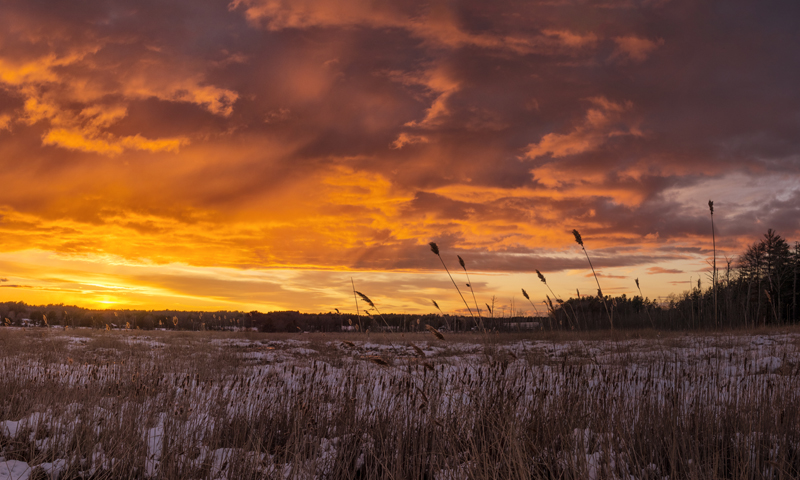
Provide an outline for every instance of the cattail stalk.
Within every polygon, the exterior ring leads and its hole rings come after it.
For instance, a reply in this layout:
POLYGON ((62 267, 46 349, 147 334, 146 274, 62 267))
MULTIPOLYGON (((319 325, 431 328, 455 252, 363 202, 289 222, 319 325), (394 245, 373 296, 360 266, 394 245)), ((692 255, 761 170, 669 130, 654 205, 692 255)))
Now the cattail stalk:
POLYGON ((360 292, 356 291, 355 293, 365 302, 373 309, 377 312, 379 316, 386 326, 389 327, 388 323, 384 318, 381 313, 375 305, 371 300, 371 299, 364 294, 360 292))
POLYGON ((598 277, 594 269, 591 261, 586 250, 581 236, 577 229, 573 229, 572 233, 574 236, 576 241, 581 247, 584 252, 593 274, 597 284, 598 290, 598 296, 600 297, 608 316, 610 323, 611 330, 613 331, 614 327, 613 322, 613 318, 609 310, 600 286, 598 277))
POLYGON ((431 300, 436 309, 439 310, 442 315, 442 317, 444 320, 447 326, 447 327, 449 331, 451 329, 448 320, 447 322, 447 317, 441 309, 438 304, 435 300, 431 300))
POLYGON ((534 309, 534 310, 536 313, 537 317, 539 317, 539 313, 537 308, 533 302, 531 300, 528 294, 523 287, 522 292, 523 296, 527 299, 534 309))
POLYGON ((460 255, 457 255, 458 260, 464 271, 466 275, 467 279, 467 286, 469 287, 472 294, 479 320, 481 324, 481 329, 485 331, 485 329, 479 306, 478 306, 472 283, 469 277, 466 267, 465 262, 460 255))
POLYGON ((636 286, 640 293, 640 297, 642 298, 643 305, 653 328, 655 329, 655 327, 654 323, 650 314, 649 308, 647 308, 647 305, 644 305, 644 297, 641 290, 638 277, 637 279, 636 277, 635 282, 636 286))
POLYGON ((430 242, 429 244, 432 252, 438 256, 441 262, 452 282, 463 302, 467 308, 471 316, 474 318, 474 314, 459 289, 444 261, 440 254, 439 248, 435 242, 430 242))
POLYGON ((355 303, 357 312, 357 317, 359 324, 359 330, 363 332, 363 327, 361 323, 360 311, 359 308, 358 301, 354 284, 353 278, 351 276, 351 285, 353 290, 354 298, 355 303))
POLYGON ((798 317, 797 312, 797 270, 798 260, 800 260, 800 244, 797 242, 795 242, 795 249, 793 261, 793 274, 792 313, 792 319, 797 320, 798 317))
POLYGON ((709 200, 708 204, 710 211, 711 217, 712 235, 713 257, 712 275, 713 289, 714 313, 714 325, 718 327, 718 315, 717 292, 717 275, 716 258, 715 235, 713 216, 714 212, 713 201, 709 200))
POLYGON ((467 278, 467 286, 470 288, 476 308, 476 311, 479 317, 481 316, 480 310, 475 296, 473 286, 472 288, 472 283, 469 277, 468 272, 465 265, 465 262, 461 256, 457 255, 458 260, 464 271, 467 278))
MULTIPOLYGON (((556 300, 556 302, 560 305, 563 305, 564 302, 557 296, 547 282, 543 274, 537 269, 536 272, 538 277, 546 286, 556 300)), ((572 326, 573 321, 570 317, 565 308, 562 306, 562 310, 563 310, 569 324, 572 326)), ((553 318, 555 318, 555 310, 556 309, 552 308, 553 318)), ((550 302, 550 303, 552 307, 552 302, 550 302)))

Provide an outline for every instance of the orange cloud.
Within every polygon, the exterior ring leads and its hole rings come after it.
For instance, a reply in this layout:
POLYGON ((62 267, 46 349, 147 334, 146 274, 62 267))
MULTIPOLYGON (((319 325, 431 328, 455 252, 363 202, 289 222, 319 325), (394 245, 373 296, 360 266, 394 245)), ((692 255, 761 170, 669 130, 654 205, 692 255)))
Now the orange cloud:
POLYGON ((108 155, 119 155, 126 149, 154 152, 163 151, 177 153, 180 146, 187 144, 188 140, 184 138, 158 139, 154 140, 144 138, 139 135, 108 139, 96 138, 89 138, 79 131, 64 129, 54 129, 47 132, 42 139, 43 145, 51 145, 69 149, 108 155))
POLYGON ((598 38, 596 34, 590 32, 590 33, 583 35, 567 30, 562 30, 546 29, 541 32, 549 37, 555 38, 559 43, 572 48, 581 48, 593 46, 598 42, 598 38))
POLYGON ((647 274, 677 274, 684 273, 684 271, 676 269, 669 269, 657 266, 647 268, 647 274))
POLYGON ((200 78, 192 78, 184 79, 165 77, 154 72, 147 72, 147 74, 133 77, 124 81, 122 91, 127 98, 142 99, 153 97, 169 101, 190 103, 200 106, 217 115, 228 116, 232 114, 234 104, 239 96, 237 92, 227 89, 205 84, 200 78))
POLYGON ((471 33, 459 25, 457 12, 441 4, 430 6, 423 11, 406 11, 397 5, 378 3, 365 0, 336 0, 332 1, 310 0, 291 1, 281 0, 234 0, 228 5, 231 10, 243 8, 247 19, 255 25, 264 25, 268 30, 299 29, 314 27, 341 27, 364 26, 377 29, 386 28, 401 28, 414 36, 437 45, 452 48, 467 46, 510 51, 520 54, 541 53, 552 53, 562 48, 581 49, 595 44, 598 38, 592 33, 581 35, 568 30, 556 29, 546 29, 537 35, 471 33))
POLYGON ((613 38, 616 45, 616 49, 611 58, 618 59, 628 59, 637 62, 641 62, 647 59, 653 51, 664 44, 664 40, 660 38, 655 41, 631 35, 613 38))
POLYGON ((415 135, 404 132, 401 132, 396 139, 390 146, 394 149, 400 149, 407 145, 411 145, 421 143, 429 143, 430 140, 426 137, 422 135, 415 135))
POLYGON ((622 135, 642 136, 641 132, 636 124, 621 126, 622 114, 633 106, 629 103, 617 103, 610 101, 604 97, 594 97, 588 100, 596 106, 588 109, 582 122, 575 127, 572 132, 566 134, 550 133, 544 135, 538 143, 528 145, 525 154, 525 158, 532 159, 547 155, 557 158, 584 153, 594 150, 607 142, 609 138, 622 135))
POLYGON ((64 67, 78 62, 91 53, 96 53, 97 47, 87 49, 79 49, 63 56, 52 53, 30 60, 16 60, 0 57, 0 82, 13 86, 22 86, 33 84, 55 83, 59 81, 59 77, 55 70, 58 67, 64 67))
POLYGON ((413 121, 406 123, 406 126, 414 128, 432 128, 440 125, 449 114, 447 103, 449 97, 459 90, 459 82, 453 78, 444 68, 439 67, 435 67, 422 73, 400 74, 393 75, 406 85, 419 85, 424 86, 429 93, 435 97, 430 107, 426 110, 424 118, 419 121, 413 121))
POLYGON ((46 133, 42 140, 44 145, 54 145, 69 149, 111 155, 122 153, 123 149, 121 145, 115 143, 113 144, 105 140, 99 139, 89 139, 79 132, 74 130, 60 129, 53 129, 46 133))
MULTIPOLYGON (((119 76, 93 58, 112 43, 67 47, 67 53, 51 53, 28 60, 5 57, 0 51, 0 86, 5 86, 24 98, 24 106, 13 115, 5 113, 0 129, 7 129, 17 120, 31 125, 41 122, 49 123, 52 128, 42 136, 43 145, 56 146, 69 149, 106 155, 119 155, 125 149, 176 152, 180 146, 188 143, 188 138, 165 138, 149 139, 138 133, 120 136, 111 134, 107 130, 127 117, 128 101, 154 98, 197 105, 216 115, 230 116, 238 96, 237 92, 204 83, 202 73, 188 71, 185 65, 169 65, 169 59, 152 52, 156 57, 143 60, 133 75, 119 76), (105 98, 111 95, 123 97, 112 104, 107 104, 105 98), (108 81, 96 81, 101 77, 108 81)), ((58 42, 48 38, 48 49, 55 49, 58 42)))

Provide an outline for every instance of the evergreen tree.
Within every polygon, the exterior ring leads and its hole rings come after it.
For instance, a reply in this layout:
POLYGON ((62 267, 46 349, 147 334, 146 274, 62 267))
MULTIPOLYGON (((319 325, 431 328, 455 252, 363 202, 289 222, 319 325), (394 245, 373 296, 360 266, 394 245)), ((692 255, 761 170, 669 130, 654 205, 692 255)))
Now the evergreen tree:
POLYGON ((795 315, 790 308, 794 301, 794 273, 796 269, 797 257, 792 253, 788 242, 770 228, 761 240, 749 246, 740 259, 739 265, 741 278, 747 284, 748 298, 748 303, 755 307, 755 318, 758 322, 766 323, 768 318, 777 323, 784 322, 795 315))

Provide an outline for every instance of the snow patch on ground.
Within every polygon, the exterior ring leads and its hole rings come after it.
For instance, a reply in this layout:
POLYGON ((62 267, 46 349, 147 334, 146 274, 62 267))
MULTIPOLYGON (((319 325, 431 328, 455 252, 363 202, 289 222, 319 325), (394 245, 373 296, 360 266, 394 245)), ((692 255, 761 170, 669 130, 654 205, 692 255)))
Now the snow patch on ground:
POLYGON ((30 476, 32 470, 28 463, 15 460, 10 460, 6 461, 0 461, 0 480, 27 480, 30 476))

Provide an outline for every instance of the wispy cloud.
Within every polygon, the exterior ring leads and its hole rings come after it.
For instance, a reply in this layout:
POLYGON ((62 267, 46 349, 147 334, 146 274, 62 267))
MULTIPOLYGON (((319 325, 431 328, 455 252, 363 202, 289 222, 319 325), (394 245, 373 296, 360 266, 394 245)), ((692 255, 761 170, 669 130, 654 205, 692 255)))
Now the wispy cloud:
POLYGON ((647 267, 647 274, 681 274, 685 272, 677 269, 669 269, 661 267, 656 266, 652 267, 647 267))

